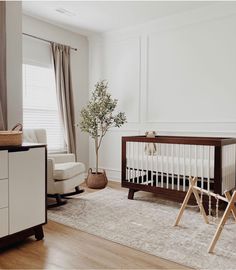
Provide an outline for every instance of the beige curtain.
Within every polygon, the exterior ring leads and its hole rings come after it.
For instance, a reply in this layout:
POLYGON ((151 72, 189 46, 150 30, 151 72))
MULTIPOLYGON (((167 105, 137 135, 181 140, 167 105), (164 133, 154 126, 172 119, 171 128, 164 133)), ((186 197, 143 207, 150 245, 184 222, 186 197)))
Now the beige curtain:
POLYGON ((7 102, 6 81, 6 33, 5 12, 5 2, 3 1, 4 2, 0 2, 0 51, 0 130, 5 130, 7 127, 7 102))
POLYGON ((6 126, 3 115, 3 110, 1 105, 1 101, 0 104, 0 130, 5 130, 6 128, 6 126))
POLYGON ((51 44, 53 57, 56 82, 56 87, 59 107, 60 115, 63 123, 65 139, 68 147, 68 152, 76 154, 75 131, 74 110, 74 106, 72 88, 71 74, 70 61, 70 47, 54 43, 51 44))

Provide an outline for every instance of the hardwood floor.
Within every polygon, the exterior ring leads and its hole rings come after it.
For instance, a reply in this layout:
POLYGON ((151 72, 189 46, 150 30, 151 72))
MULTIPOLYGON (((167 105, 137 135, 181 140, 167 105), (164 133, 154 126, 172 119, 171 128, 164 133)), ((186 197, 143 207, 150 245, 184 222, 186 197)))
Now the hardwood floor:
MULTIPOLYGON (((45 239, 42 241, 35 241, 34 238, 30 238, 23 242, 13 247, 1 252, 0 257, 0 269, 190 269, 181 265, 138 251, 115 243, 63 225, 50 221, 44 228, 45 234, 45 239)), ((120 189, 120 184, 110 181, 109 186, 116 189, 120 189)), ((96 191, 85 188, 87 192, 96 192, 96 191)))

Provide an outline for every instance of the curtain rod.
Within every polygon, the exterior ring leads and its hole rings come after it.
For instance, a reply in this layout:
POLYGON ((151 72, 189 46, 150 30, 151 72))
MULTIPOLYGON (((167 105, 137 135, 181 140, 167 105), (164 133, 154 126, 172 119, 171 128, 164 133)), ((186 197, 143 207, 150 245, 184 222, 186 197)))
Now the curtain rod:
MULTIPOLYGON (((54 42, 43 38, 42 38, 29 34, 23 32, 22 35, 29 36, 29 37, 37 39, 48 43, 52 43, 54 42)), ((77 48, 70 47, 72 50, 77 51, 77 48)))

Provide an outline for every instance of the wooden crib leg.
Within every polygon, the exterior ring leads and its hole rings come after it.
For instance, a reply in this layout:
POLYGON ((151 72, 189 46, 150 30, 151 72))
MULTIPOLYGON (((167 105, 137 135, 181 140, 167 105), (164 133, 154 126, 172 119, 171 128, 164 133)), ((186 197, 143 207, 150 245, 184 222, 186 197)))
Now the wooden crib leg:
POLYGON ((236 192, 235 190, 230 200, 222 218, 219 224, 215 234, 208 250, 209 253, 212 253, 219 238, 225 224, 227 220, 230 213, 235 206, 234 205, 234 204, 236 200, 236 192))
POLYGON ((128 195, 128 199, 133 200, 134 196, 134 193, 138 191, 138 190, 133 189, 129 189, 128 195))

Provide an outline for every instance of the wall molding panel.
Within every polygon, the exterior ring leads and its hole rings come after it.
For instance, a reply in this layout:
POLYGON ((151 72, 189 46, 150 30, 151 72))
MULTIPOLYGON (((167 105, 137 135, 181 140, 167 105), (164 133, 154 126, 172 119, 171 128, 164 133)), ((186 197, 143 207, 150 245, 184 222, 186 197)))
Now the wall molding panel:
POLYGON ((236 85, 234 78, 234 73, 236 70, 236 52, 235 48, 236 44, 236 39, 229 32, 233 33, 235 29, 236 17, 231 17, 199 24, 189 25, 166 32, 156 33, 149 36, 147 40, 147 64, 148 68, 147 79, 147 123, 159 122, 236 122, 236 114, 234 113, 233 102, 236 85), (223 110, 219 110, 222 106, 223 110))
POLYGON ((103 65, 102 73, 102 77, 109 81, 109 89, 111 93, 114 97, 118 99, 118 106, 120 111, 126 111, 127 118, 129 123, 140 123, 140 104, 141 82, 141 40, 139 36, 133 37, 114 42, 115 41, 109 41, 104 43, 103 55, 106 55, 103 65))
MULTIPOLYGON (((144 24, 103 34, 98 38, 96 44, 96 38, 91 39, 91 71, 90 83, 98 78, 92 74, 100 74, 101 78, 106 77, 111 83, 111 88, 113 96, 118 98, 122 110, 126 111, 128 118, 128 123, 121 128, 109 131, 100 154, 101 158, 100 167, 105 168, 112 179, 120 179, 120 164, 121 154, 120 141, 122 136, 143 134, 148 130, 155 130, 159 135, 220 136, 236 137, 236 108, 234 104, 236 99, 236 83, 235 79, 236 69, 236 6, 229 3, 224 6, 223 2, 200 9, 164 18, 144 24), (100 50, 100 57, 96 54, 100 50)), ((94 166, 93 146, 90 142, 90 166, 94 166)))

